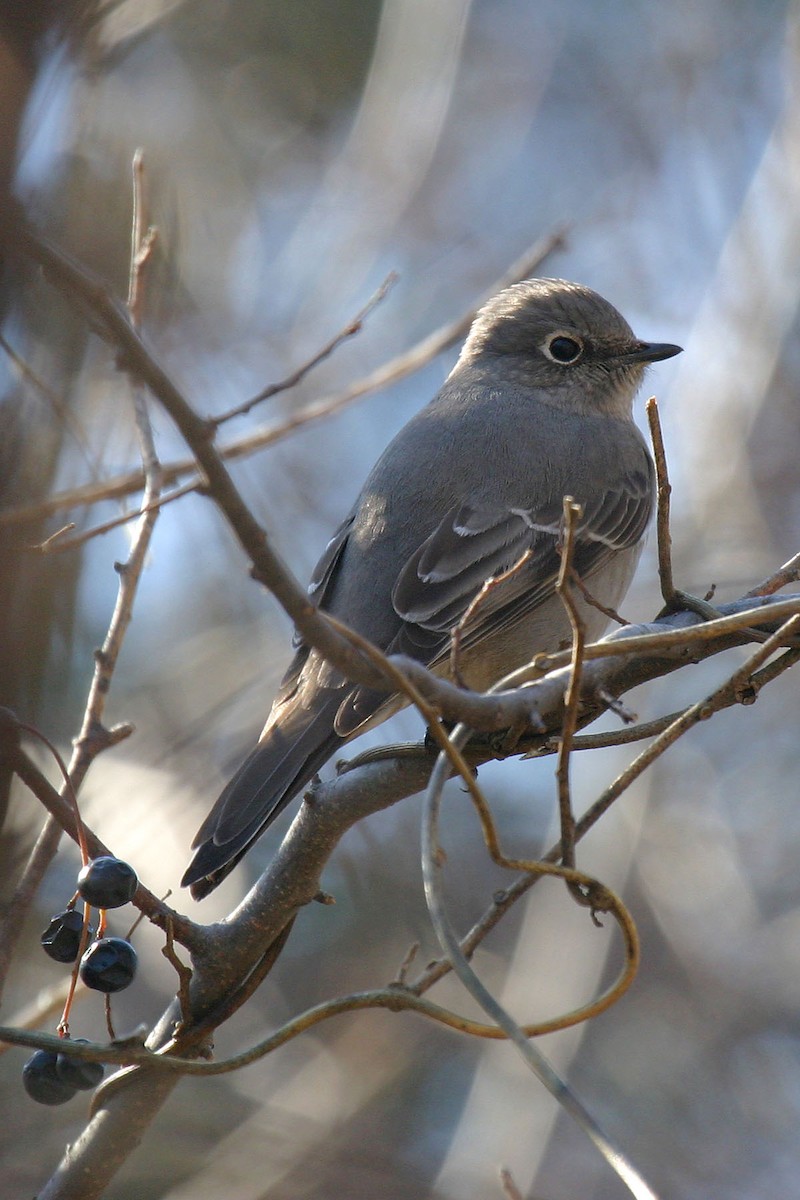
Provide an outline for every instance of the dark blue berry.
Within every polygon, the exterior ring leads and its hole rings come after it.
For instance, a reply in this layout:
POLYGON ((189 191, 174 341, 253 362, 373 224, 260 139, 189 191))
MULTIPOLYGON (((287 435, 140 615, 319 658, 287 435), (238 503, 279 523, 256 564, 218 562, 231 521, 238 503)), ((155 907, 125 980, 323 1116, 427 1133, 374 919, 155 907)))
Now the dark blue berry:
POLYGON ((56 1066, 58 1057, 54 1052, 46 1050, 37 1050, 25 1064, 22 1075, 24 1088, 30 1097, 37 1102, 46 1105, 57 1105, 68 1102, 76 1093, 75 1087, 61 1080, 57 1073, 56 1066))
MULTIPOLYGON (((55 1068, 58 1079, 63 1083, 74 1089, 83 1090, 92 1090, 100 1083, 104 1075, 104 1067, 102 1063, 79 1058, 62 1053, 58 1053, 55 1068)), ((87 1039, 74 1039, 73 1044, 87 1044, 87 1039)))
POLYGON ((90 861, 78 874, 77 889, 84 900, 95 907, 107 909, 120 907, 131 900, 139 883, 136 873, 129 864, 112 856, 103 856, 90 861))
POLYGON ((114 993, 127 987, 132 981, 136 972, 137 960, 136 952, 130 943, 120 937, 107 937, 95 941, 86 951, 82 957, 79 971, 81 978, 87 987, 106 993, 114 993))
MULTIPOLYGON (((41 935, 41 944, 46 953, 57 962, 67 963, 74 962, 77 957, 83 926, 83 917, 75 910, 65 910, 52 918, 48 927, 41 935)), ((92 936, 91 928, 88 935, 92 936)))

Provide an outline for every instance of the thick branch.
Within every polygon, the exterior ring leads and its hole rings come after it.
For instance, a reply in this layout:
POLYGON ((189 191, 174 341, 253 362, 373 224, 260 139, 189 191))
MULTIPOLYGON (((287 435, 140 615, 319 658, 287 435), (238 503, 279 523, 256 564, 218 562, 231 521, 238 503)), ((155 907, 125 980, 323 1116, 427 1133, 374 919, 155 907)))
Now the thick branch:
MULTIPOLYGON (((217 926, 208 927, 193 945, 195 971, 190 990, 191 1019, 185 1022, 175 1003, 168 1009, 148 1040, 148 1047, 192 1054, 227 1011, 230 993, 244 988, 300 908, 318 895, 321 872, 342 834, 362 817, 419 790, 427 782, 432 760, 424 755, 369 763, 344 773, 333 783, 315 788, 308 804, 303 805, 274 861, 237 910, 217 926)), ((199 417, 144 345, 124 311, 102 285, 52 247, 20 229, 17 239, 74 301, 83 305, 95 327, 116 347, 121 365, 150 388, 180 430, 205 479, 204 489, 221 510, 252 565, 252 575, 270 589, 306 640, 355 682, 380 687, 385 677, 307 598, 242 500, 215 444, 215 425, 199 417)), ((621 630, 604 650, 587 650, 575 711, 575 728, 584 726, 629 688, 748 640, 740 613, 747 609, 746 624, 770 631, 787 612, 800 610, 800 597, 788 600, 743 601, 727 610, 736 620, 707 622, 695 630, 700 618, 692 613, 673 613, 649 626, 621 630), (674 631, 669 638, 640 637, 664 630, 674 631)), ((99 1090, 97 1111, 78 1142, 71 1148, 41 1198, 96 1197, 139 1140, 175 1082, 141 1067, 127 1071, 99 1090)), ((490 733, 508 727, 532 729, 523 747, 535 752, 551 752, 553 736, 562 728, 565 692, 572 674, 564 667, 528 683, 536 668, 509 680, 505 694, 486 696, 470 693, 431 675, 419 663, 397 658, 392 662, 442 716, 490 733)), ((472 740, 472 761, 479 763, 493 756, 492 747, 472 740)))
MULTIPOLYGON (((366 762, 342 773, 335 781, 314 787, 269 867, 241 904, 220 926, 207 928, 209 957, 195 959, 196 971, 192 994, 196 1017, 208 1011, 230 990, 233 980, 244 976, 291 917, 319 893, 321 872, 340 838, 356 821, 424 788, 434 760, 423 753, 366 762)), ((633 687, 747 641, 745 634, 726 632, 714 639, 662 649, 658 655, 647 657, 635 654, 585 662, 578 724, 585 725, 608 707, 602 696, 617 695, 633 687)), ((518 693, 508 695, 509 711, 522 701, 536 717, 536 729, 519 742, 516 752, 552 753, 554 735, 560 731, 569 670, 564 667, 524 689, 521 701, 518 693)), ((650 625, 629 627, 608 639, 613 642, 643 631, 687 630, 701 622, 694 612, 666 615, 650 625)), ((496 756, 492 746, 473 740, 469 748, 470 761, 476 766, 496 756)), ((769 633, 781 622, 774 620, 760 622, 759 627, 769 633)), ((750 601, 724 606, 722 611, 746 608, 750 601)), ((424 685, 428 675, 421 670, 419 682, 424 685)), ((764 600, 764 608, 779 607, 764 600)), ((800 598, 794 598, 795 612, 800 604, 800 598)))
MULTIPOLYGON (((431 756, 406 756, 366 764, 341 774, 334 782, 316 787, 309 802, 303 805, 273 862, 236 911, 217 926, 206 927, 203 952, 195 957, 191 996, 195 1022, 202 1022, 217 1009, 224 1010, 228 995, 256 969, 266 950, 297 912, 318 894, 322 870, 343 833, 359 819, 422 789, 433 765, 431 756)), ((118 1165, 136 1147, 176 1082, 135 1067, 100 1091, 97 1110, 80 1139, 71 1148, 41 1196, 42 1200, 74 1200, 99 1196, 118 1165)), ((682 647, 664 646, 657 656, 626 655, 585 662, 580 719, 585 722, 604 707, 600 694, 612 694, 680 668, 688 661, 699 661, 748 638, 726 629, 717 636, 682 647)), ((530 741, 544 748, 560 727, 569 669, 559 669, 526 689, 542 727, 530 741)), ((174 1040, 181 1013, 172 1004, 147 1041, 151 1050, 174 1042, 177 1053, 186 1052, 193 1042, 191 1028, 174 1040)), ((662 631, 693 627, 701 620, 694 612, 667 615, 644 629, 662 631)), ((473 761, 480 762, 493 756, 490 747, 473 747, 473 761)), ((616 633, 614 640, 642 633, 642 626, 616 633)), ((781 603, 763 602, 765 620, 781 603)), ((741 611, 749 606, 749 600, 727 608, 741 611)), ((765 622, 759 627, 772 629, 778 621, 765 622)))

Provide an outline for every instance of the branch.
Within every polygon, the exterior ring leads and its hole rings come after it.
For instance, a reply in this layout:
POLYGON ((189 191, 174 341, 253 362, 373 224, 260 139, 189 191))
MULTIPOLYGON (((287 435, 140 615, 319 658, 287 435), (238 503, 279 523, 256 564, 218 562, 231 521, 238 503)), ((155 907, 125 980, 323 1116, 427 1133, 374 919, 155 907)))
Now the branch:
MULTIPOLYGON (((262 959, 265 946, 278 936, 295 914, 319 892, 321 871, 339 839, 357 820, 425 787, 430 771, 430 758, 405 756, 393 761, 366 764, 314 789, 310 802, 303 805, 273 861, 240 906, 219 927, 208 929, 208 944, 196 957, 190 996, 196 1023, 223 1003, 232 986, 249 975, 262 959)), ((100 1195, 105 1184, 138 1143, 179 1077, 169 1067, 156 1075, 152 1069, 137 1067, 112 1080, 99 1099, 99 1109, 44 1191, 39 1200, 87 1200, 100 1195)), ((562 669, 526 689, 548 699, 537 703, 537 711, 548 715, 555 732, 561 719, 568 673, 562 669)), ((465 939, 465 951, 482 939, 512 903, 530 887, 533 876, 526 876, 493 900, 491 919, 465 939)), ((583 690, 602 680, 609 691, 625 660, 610 658, 586 664, 583 690)), ((148 1039, 148 1048, 180 1047, 174 1038, 178 1007, 171 1005, 148 1039)), ((672 650, 658 658, 648 658, 634 676, 655 678, 681 667, 687 658, 672 650)), ((708 656, 735 642, 737 634, 728 632, 689 647, 693 661, 708 656)), ((450 969, 448 964, 439 964, 407 991, 417 996, 450 969)), ((681 622, 697 623, 697 614, 673 614, 656 622, 655 627, 669 629, 681 622)), ((597 819, 597 815, 578 821, 575 840, 579 840, 597 819)), ((484 760, 492 755, 487 747, 473 756, 484 760)))
MULTIPOLYGON (((427 789, 422 832, 422 863, 426 900, 432 921, 449 966, 499 1029, 504 1032, 526 1064, 574 1121, 587 1135, 637 1200, 657 1200, 654 1192, 602 1130, 590 1112, 554 1069, 539 1049, 532 1043, 526 1030, 520 1027, 477 976, 462 949, 443 902, 441 877, 445 858, 438 837, 438 817, 443 787, 449 775, 449 762, 443 752, 438 758, 427 789)), ((632 979, 638 957, 638 940, 633 925, 621 919, 621 907, 616 897, 593 881, 587 881, 597 908, 615 913, 627 935, 626 949, 630 966, 627 982, 632 979)), ((563 866, 560 871, 573 890, 587 886, 586 876, 563 866)), ((457 746, 463 744, 469 736, 469 730, 459 725, 450 737, 457 746)), ((569 554, 565 552, 562 562, 564 578, 569 570, 569 554)), ((529 874, 531 881, 541 879, 541 873, 536 869, 529 874)))
MULTIPOLYGON (((339 392, 322 398, 288 417, 269 424, 219 448, 220 455, 226 462, 244 458, 281 440, 299 428, 331 417, 361 398, 398 382, 419 370, 445 350, 463 338, 482 304, 509 285, 535 272, 549 255, 565 244, 566 229, 561 229, 534 243, 455 320, 448 322, 410 348, 339 392)), ((122 498, 140 491, 144 485, 144 473, 138 469, 99 483, 92 483, 67 490, 34 505, 22 506, 0 513, 0 526, 28 522, 76 507, 93 504, 102 500, 122 498)), ((163 465, 163 483, 168 486, 189 473, 195 473, 197 464, 192 457, 163 465)), ((203 479, 197 475, 180 489, 180 495, 203 487, 203 479)), ((270 385, 278 392, 285 384, 270 385)), ((27 251, 36 257, 36 251, 30 246, 27 251)), ((95 287, 102 292, 102 284, 95 287)))
MULTIPOLYGON (((19 744, 16 718, 8 710, 0 708, 0 742, 9 747, 7 760, 12 770, 47 810, 58 833, 65 832, 78 844, 79 832, 73 807, 65 795, 54 788, 19 744)), ((152 922, 163 929, 171 922, 175 938, 189 949, 202 950, 205 940, 203 929, 165 904, 140 881, 132 901, 133 905, 152 922)), ((113 853, 84 822, 83 828, 89 853, 92 858, 113 853)))
MULTIPOLYGON (((68 767, 69 781, 62 790, 77 794, 88 770, 97 755, 129 734, 131 727, 119 726, 113 733, 105 727, 103 719, 114 672, 128 626, 158 512, 153 510, 139 520, 133 536, 127 562, 114 564, 119 578, 116 602, 102 646, 95 654, 93 675, 87 698, 81 727, 68 767)), ((3 954, 2 969, 7 970, 10 955, 24 925, 22 917, 59 845, 61 829, 51 815, 40 835, 10 904, 0 932, 3 954)), ((153 243, 152 230, 145 233, 141 153, 137 152, 134 162, 134 213, 131 249, 129 299, 131 329, 140 318, 144 301, 143 274, 153 243)), ((161 484, 160 471, 143 396, 134 394, 134 405, 145 473, 145 500, 149 506, 158 499, 161 484)))
MULTIPOLYGON (((215 422, 202 421, 145 347, 133 323, 102 285, 52 247, 24 231, 17 240, 88 315, 93 324, 116 348, 121 366, 148 387, 171 416, 191 450, 203 478, 203 489, 217 504, 253 565, 252 574, 272 591, 306 640, 355 682, 402 690, 423 710, 438 729, 437 715, 486 731, 529 727, 524 745, 533 753, 549 752, 553 738, 562 728, 566 689, 573 683, 574 730, 583 726, 630 687, 748 640, 750 625, 758 624, 768 638, 760 663, 794 634, 798 620, 776 631, 780 617, 800 611, 800 598, 746 600, 728 608, 728 615, 696 629, 696 614, 672 613, 648 627, 629 628, 581 655, 580 687, 573 671, 544 658, 505 681, 506 691, 500 695, 480 696, 436 678, 418 663, 400 657, 388 661, 315 609, 277 555, 235 488, 215 442, 215 422)), ((194 975, 179 1004, 174 1001, 147 1039, 147 1049, 189 1059, 202 1051, 232 992, 242 995, 264 971, 265 947, 275 947, 302 906, 318 896, 323 866, 344 832, 362 817, 421 789, 428 780, 430 759, 406 757, 363 765, 342 775, 332 784, 314 787, 269 868, 234 913, 218 926, 204 931, 193 946, 194 975)), ((177 1079, 178 1066, 158 1071, 148 1062, 112 1079, 98 1094, 98 1109, 41 1197, 95 1197, 139 1139, 177 1079)), ((575 884, 586 877, 542 864, 524 865, 525 878, 507 890, 508 904, 543 873, 559 873, 575 884)), ((756 682, 738 672, 725 693, 730 702, 750 702, 756 682)), ((468 750, 470 764, 493 757, 492 747, 473 740, 468 750)), ((599 817, 601 808, 594 808, 575 825, 576 841, 599 817)), ((441 756, 437 770, 443 781, 461 763, 441 756)), ((431 973, 406 992, 417 999, 434 980, 431 973)), ((502 1016, 499 1025, 516 1042, 528 1040, 502 1016)), ((472 797, 479 807, 486 804, 476 786, 472 797)), ((784 666, 797 651, 793 648, 782 655, 784 666)), ((476 936, 480 940, 490 926, 488 920, 476 936)), ((176 913, 175 936, 180 937, 180 919, 176 913)), ((329 1003, 353 1003, 353 997, 329 1003)), ((490 825, 488 809, 481 818, 490 825)))
MULTIPOLYGON (((680 719, 681 723, 680 733, 686 732, 699 720, 706 720, 736 703, 752 704, 763 688, 800 660, 800 649, 790 649, 748 677, 747 673, 766 653, 762 647, 755 658, 744 665, 733 677, 696 705, 653 724, 659 734, 680 719)), ((538 880, 530 876, 522 876, 503 891, 495 893, 490 906, 462 942, 462 950, 468 957, 507 912, 538 880)), ((657 755, 650 755, 646 758, 641 755, 590 807, 576 824, 575 839, 578 843, 594 826, 611 805, 657 755)), ((446 958, 428 965, 411 987, 415 991, 424 991, 450 971, 450 962, 446 958)), ((559 841, 543 857, 543 861, 556 863, 561 849, 559 841)), ((773 649, 783 639, 781 631, 776 631, 773 649)), ((556 740, 553 736, 548 752, 554 752, 556 740)))
POLYGON ((564 866, 575 867, 575 847, 574 840, 575 824, 571 798, 569 767, 570 754, 578 720, 585 641, 585 627, 572 594, 570 580, 572 572, 576 523, 583 514, 583 508, 569 497, 563 500, 562 534, 559 548, 560 566, 556 590, 567 612, 572 632, 572 639, 569 675, 564 697, 564 713, 558 745, 556 774, 561 835, 561 860, 564 866))
POLYGON ((218 427, 236 417, 247 414, 258 404, 296 386, 317 366, 326 359, 345 341, 361 331, 363 323, 369 314, 381 303, 397 280, 398 275, 391 271, 382 284, 355 317, 313 356, 280 382, 267 386, 251 399, 213 418, 213 423, 218 427))

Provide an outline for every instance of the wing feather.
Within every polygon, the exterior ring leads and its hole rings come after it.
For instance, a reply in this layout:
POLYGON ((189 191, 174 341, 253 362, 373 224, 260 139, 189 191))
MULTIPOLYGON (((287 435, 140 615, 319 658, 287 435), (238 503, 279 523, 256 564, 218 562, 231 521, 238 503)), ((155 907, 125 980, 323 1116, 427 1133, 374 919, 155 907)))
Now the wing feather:
MULTIPOLYGON (((406 561, 398 574, 391 597, 400 625, 386 652, 408 654, 430 664, 447 651, 451 630, 460 622, 485 582, 513 567, 527 551, 530 556, 517 572, 488 594, 464 629, 462 647, 466 650, 532 614, 554 594, 560 563, 558 544, 563 500, 558 498, 534 511, 465 503, 455 506, 406 561)), ((642 468, 627 472, 616 484, 586 504, 576 531, 573 566, 586 581, 617 553, 638 543, 653 512, 653 478, 648 456, 642 454, 642 468)), ((345 737, 377 711, 388 696, 359 686, 345 696, 337 714, 336 730, 345 737)))

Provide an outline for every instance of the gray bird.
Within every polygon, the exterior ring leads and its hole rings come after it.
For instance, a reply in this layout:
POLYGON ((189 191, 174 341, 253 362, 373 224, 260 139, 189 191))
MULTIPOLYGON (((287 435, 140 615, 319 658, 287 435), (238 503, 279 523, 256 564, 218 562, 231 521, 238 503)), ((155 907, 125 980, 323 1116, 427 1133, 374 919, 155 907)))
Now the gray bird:
MULTIPOLYGON (((390 654, 405 653, 447 676, 451 633, 486 580, 510 568, 529 550, 527 563, 488 593, 461 630, 462 678, 472 688, 485 689, 541 652, 554 650, 571 635, 568 617, 554 590, 559 566, 557 543, 564 495, 570 495, 584 507, 575 542, 574 566, 594 599, 616 610, 630 583, 653 507, 654 471, 648 449, 632 418, 632 403, 647 364, 680 353, 677 345, 641 342, 613 306, 586 287, 560 280, 534 279, 507 288, 479 311, 456 364, 438 395, 397 434, 372 470, 357 501, 331 539, 311 578, 309 593, 314 602, 390 654)), ((196 853, 182 881, 197 899, 207 894, 227 875, 262 832, 344 742, 403 706, 398 696, 351 684, 313 649, 300 640, 258 744, 219 797, 194 840, 196 853)), ((601 636, 608 619, 596 607, 580 602, 589 638, 601 636)))

